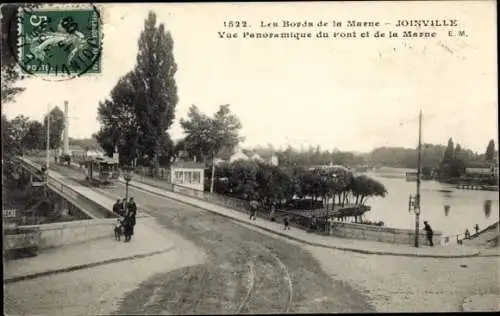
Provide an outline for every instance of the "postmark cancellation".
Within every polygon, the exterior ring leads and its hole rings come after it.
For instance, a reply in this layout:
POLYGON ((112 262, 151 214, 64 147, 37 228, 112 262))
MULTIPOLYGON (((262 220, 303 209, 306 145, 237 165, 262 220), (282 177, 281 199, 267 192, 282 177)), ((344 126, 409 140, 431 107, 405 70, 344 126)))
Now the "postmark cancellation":
POLYGON ((102 30, 102 22, 98 8, 92 5, 74 6, 57 6, 33 9, 20 8, 17 17, 18 28, 17 53, 19 65, 23 73, 36 76, 61 78, 76 77, 86 74, 101 74, 102 30))

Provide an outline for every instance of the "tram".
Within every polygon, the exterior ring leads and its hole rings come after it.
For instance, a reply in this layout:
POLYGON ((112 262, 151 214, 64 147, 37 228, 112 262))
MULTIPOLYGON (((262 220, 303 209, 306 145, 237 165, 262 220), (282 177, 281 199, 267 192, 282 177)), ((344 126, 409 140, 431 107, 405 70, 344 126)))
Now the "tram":
POLYGON ((120 176, 119 165, 117 160, 107 157, 100 153, 88 151, 83 152, 75 151, 72 154, 72 161, 80 165, 80 167, 85 167, 85 180, 95 185, 107 185, 114 184, 120 176))

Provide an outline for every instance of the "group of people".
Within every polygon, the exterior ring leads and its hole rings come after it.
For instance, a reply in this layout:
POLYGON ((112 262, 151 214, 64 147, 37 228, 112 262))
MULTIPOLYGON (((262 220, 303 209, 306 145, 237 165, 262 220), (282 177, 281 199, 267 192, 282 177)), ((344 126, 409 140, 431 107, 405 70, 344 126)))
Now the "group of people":
POLYGON ((125 242, 129 242, 134 233, 134 227, 136 223, 137 207, 133 197, 131 197, 128 202, 125 198, 120 202, 119 198, 113 206, 113 212, 120 216, 117 220, 114 231, 115 231, 115 239, 119 241, 122 234, 125 236, 125 242))
MULTIPOLYGON (((467 239, 471 239, 471 235, 468 229, 466 229, 464 234, 464 238, 467 239)), ((474 228, 475 230, 476 235, 479 231, 479 226, 477 223, 474 228)))
MULTIPOLYGON (((250 220, 256 220, 256 216, 258 208, 259 208, 260 204, 256 199, 252 199, 249 204, 250 208, 250 220)), ((276 221, 276 214, 278 210, 278 204, 275 200, 270 204, 269 219, 274 222, 276 221)), ((288 214, 286 214, 283 219, 284 229, 285 230, 290 230, 290 219, 288 214)))

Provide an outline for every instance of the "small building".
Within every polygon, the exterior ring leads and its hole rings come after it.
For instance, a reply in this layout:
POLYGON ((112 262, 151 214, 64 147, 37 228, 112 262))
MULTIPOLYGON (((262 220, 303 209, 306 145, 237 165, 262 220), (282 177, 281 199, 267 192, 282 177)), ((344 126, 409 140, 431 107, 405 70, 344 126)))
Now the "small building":
POLYGON ((204 189, 204 164, 198 163, 191 161, 184 161, 180 160, 172 164, 171 169, 171 178, 173 184, 201 191, 205 190, 204 189))
POLYGON ((272 155, 270 159, 270 164, 273 166, 278 166, 279 164, 279 160, 277 156, 276 155, 272 155))
POLYGON ((473 175, 490 176, 494 176, 498 177, 498 165, 497 163, 487 162, 471 162, 466 165, 466 170, 465 170, 467 175, 473 175))

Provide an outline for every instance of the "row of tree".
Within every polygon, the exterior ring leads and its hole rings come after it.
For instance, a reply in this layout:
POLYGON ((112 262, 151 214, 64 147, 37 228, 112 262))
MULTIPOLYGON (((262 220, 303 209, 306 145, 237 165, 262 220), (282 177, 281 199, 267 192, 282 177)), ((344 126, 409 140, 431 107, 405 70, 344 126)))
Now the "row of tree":
MULTIPOLYGON (((366 154, 359 154, 337 150, 322 150, 320 146, 315 147, 311 146, 307 149, 298 150, 290 146, 284 149, 275 149, 271 144, 266 147, 257 147, 252 150, 262 156, 268 156, 274 153, 279 158, 280 164, 287 165, 303 165, 308 166, 323 165, 331 163, 353 166, 365 165, 376 166, 385 166, 405 168, 416 168, 417 164, 418 148, 390 147, 379 147, 366 154)), ((489 161, 494 160, 498 153, 495 149, 494 141, 490 140, 486 152, 483 154, 476 153, 469 149, 465 149, 458 144, 450 149, 453 145, 453 141, 446 146, 442 145, 426 144, 422 144, 422 166, 427 169, 431 170, 438 169, 443 161, 457 159, 464 162, 481 161, 489 161), (453 159, 446 158, 451 156, 453 159)))
POLYGON ((493 139, 489 141, 485 153, 482 155, 474 155, 471 157, 468 152, 463 150, 459 143, 455 145, 452 138, 450 138, 444 152, 442 160, 439 166, 439 176, 440 180, 446 181, 454 178, 458 178, 462 176, 466 173, 466 162, 496 162, 499 153, 495 150, 495 143, 493 139))
POLYGON ((364 175, 354 175, 346 169, 336 168, 322 169, 318 168, 309 170, 299 166, 287 168, 279 167, 252 161, 239 160, 232 163, 226 163, 217 167, 215 174, 215 192, 243 199, 257 199, 267 202, 275 200, 291 202, 294 198, 303 199, 310 199, 311 203, 315 201, 322 201, 321 205, 328 209, 333 209, 335 205, 358 204, 364 204, 368 197, 375 196, 385 197, 387 191, 383 184, 364 175))
POLYGON ((50 149, 56 149, 61 146, 63 130, 64 130, 64 114, 59 107, 55 107, 43 118, 42 122, 36 120, 32 120, 25 116, 19 115, 10 120, 3 114, 1 124, 3 154, 10 155, 18 155, 23 153, 27 150, 39 150, 46 149, 47 139, 47 116, 49 117, 50 127, 49 133, 50 143, 49 145, 50 149))

